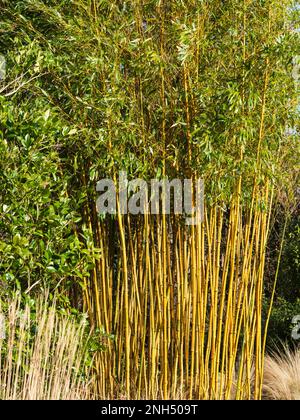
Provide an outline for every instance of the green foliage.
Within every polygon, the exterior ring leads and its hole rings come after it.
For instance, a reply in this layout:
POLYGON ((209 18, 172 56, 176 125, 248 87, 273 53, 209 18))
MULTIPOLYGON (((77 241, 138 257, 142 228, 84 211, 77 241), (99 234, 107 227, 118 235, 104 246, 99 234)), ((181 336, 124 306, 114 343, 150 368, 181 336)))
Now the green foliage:
MULTIPOLYGON (((0 83, 0 278, 3 288, 26 288, 37 283, 44 287, 68 286, 75 281, 83 285, 83 278, 93 266, 95 254, 99 255, 93 246, 95 233, 89 227, 83 210, 87 206, 94 211, 95 182, 103 176, 108 177, 120 170, 127 170, 130 177, 161 177, 164 160, 168 177, 184 177, 192 170, 205 178, 207 200, 217 200, 226 207, 238 178, 243 177, 242 196, 246 204, 251 196, 254 178, 263 183, 267 178, 279 189, 284 190, 296 182, 296 170, 299 163, 299 121, 296 109, 298 89, 292 77, 294 55, 299 54, 299 32, 293 30, 299 19, 297 10, 291 8, 293 1, 268 0, 259 2, 174 0, 166 2, 163 13, 157 1, 146 1, 142 7, 131 1, 104 0, 96 2, 85 0, 17 0, 1 2, 0 51, 7 59, 7 79, 0 83), (186 94, 194 108, 190 110, 190 127, 187 126, 186 94), (188 166, 188 139, 191 144, 191 162, 188 166)), ((299 256, 297 232, 285 259, 287 266, 299 256)))
MULTIPOLYGON (((294 317, 300 315, 300 301, 299 296, 295 301, 291 302, 280 296, 279 295, 273 307, 268 331, 268 339, 267 344, 269 349, 273 349, 277 347, 282 345, 282 343, 286 343, 292 347, 298 344, 292 337, 292 331, 294 327, 293 322, 294 317)), ((265 312, 267 313, 268 304, 265 301, 265 312)))
MULTIPOLYGON (((299 209, 293 215, 288 223, 279 270, 274 305, 271 315, 268 337, 268 346, 273 347, 281 342, 286 342, 293 347, 296 343, 291 336, 291 332, 293 327, 292 322, 293 318, 300 315, 300 266, 299 262, 300 250, 300 242, 299 209)), ((271 244, 270 265, 268 268, 271 274, 266 284, 270 283, 269 287, 272 288, 277 262, 278 249, 276 252, 277 243, 276 236, 282 229, 282 219, 285 217, 279 212, 277 225, 272 234, 270 242, 271 244)), ((264 306, 264 311, 266 315, 269 302, 270 295, 267 291, 264 306)))
POLYGON ((278 287, 277 291, 278 295, 286 299, 290 302, 296 302, 300 295, 300 217, 298 213, 298 216, 293 219, 290 225, 289 230, 287 234, 286 242, 284 247, 281 268, 279 276, 278 287))
POLYGON ((25 82, 32 76, 39 76, 20 91, 25 95, 44 96, 51 108, 55 107, 72 131, 68 149, 68 157, 71 164, 86 164, 92 182, 103 175, 111 175, 113 171, 126 169, 131 176, 153 177, 161 165, 162 155, 166 158, 168 176, 181 176, 187 156, 187 134, 183 68, 188 64, 193 108, 191 115, 192 166, 207 180, 207 190, 226 199, 239 175, 243 175, 245 186, 244 193, 246 198, 254 171, 260 170, 259 165, 263 166, 262 176, 266 175, 275 181, 279 177, 277 153, 287 148, 297 153, 296 133, 285 134, 287 125, 297 128, 295 111, 296 89, 291 75, 293 68, 293 57, 297 52, 300 38, 296 31, 285 30, 286 25, 290 25, 287 6, 293 2, 268 1, 245 6, 242 1, 216 2, 173 1, 169 3, 164 15, 160 15, 156 2, 147 2, 141 10, 129 1, 102 1, 97 3, 86 1, 49 1, 28 0, 17 1, 3 9, 3 22, 6 29, 2 42, 9 58, 9 67, 17 75, 28 70, 25 82), (257 162, 257 153, 260 137, 263 98, 266 80, 268 84, 268 92, 261 161, 257 162), (163 151, 162 128, 163 118, 166 123, 167 140, 166 151, 163 151), (160 98, 162 71, 164 75, 165 105, 160 98), (160 38, 162 20, 164 24, 164 39, 160 38), (161 43, 165 44, 165 52, 161 57, 161 43), (241 18, 246 11, 246 22, 241 18))
POLYGON ((60 281, 72 276, 81 279, 89 267, 89 259, 86 255, 82 239, 75 233, 81 220, 78 204, 70 194, 70 178, 64 174, 63 161, 61 156, 60 143, 67 135, 68 129, 62 125, 52 109, 52 117, 46 101, 37 99, 22 103, 17 108, 3 98, 1 102, 0 177, 1 186, 0 199, 0 278, 3 288, 12 288, 16 285, 28 287, 37 281, 42 286, 55 286, 60 281))

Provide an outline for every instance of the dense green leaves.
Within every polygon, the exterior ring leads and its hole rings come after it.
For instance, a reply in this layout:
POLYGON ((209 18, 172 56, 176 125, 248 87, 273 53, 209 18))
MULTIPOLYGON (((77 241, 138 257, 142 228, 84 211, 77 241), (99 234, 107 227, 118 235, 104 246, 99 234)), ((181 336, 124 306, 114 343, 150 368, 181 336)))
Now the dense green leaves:
POLYGON ((167 1, 161 9, 161 2, 150 0, 139 4, 131 1, 22 0, 11 2, 1 1, 0 53, 7 58, 7 79, 1 83, 0 179, 1 183, 0 228, 1 277, 4 282, 15 279, 24 284, 56 282, 70 277, 81 278, 92 263, 87 243, 92 237, 88 226, 82 225, 84 203, 94 194, 96 181, 102 177, 112 176, 120 170, 127 170, 129 178, 138 177, 147 178, 161 176, 163 163, 170 178, 187 176, 192 170, 205 178, 207 198, 227 205, 240 175, 243 179, 242 193, 245 204, 250 198, 255 176, 260 183, 270 178, 278 189, 294 188, 296 165, 299 155, 297 100, 297 87, 292 76, 295 55, 299 52, 299 33, 293 29, 297 24, 297 10, 288 9, 294 2, 273 0, 259 1, 167 1), (191 163, 187 152, 189 140, 191 145, 191 163), (186 109, 187 96, 193 109, 186 109))
POLYGON ((59 144, 64 138, 64 128, 52 110, 52 116, 46 108, 47 102, 35 100, 29 104, 25 102, 17 108, 3 98, 1 105, 0 179, 1 184, 0 227, 0 257, 1 261, 0 278, 4 287, 13 287, 15 282, 28 287, 38 281, 41 286, 53 285, 70 276, 83 277, 88 261, 83 254, 83 240, 75 234, 81 220, 78 205, 70 193, 70 178, 64 171, 59 144))

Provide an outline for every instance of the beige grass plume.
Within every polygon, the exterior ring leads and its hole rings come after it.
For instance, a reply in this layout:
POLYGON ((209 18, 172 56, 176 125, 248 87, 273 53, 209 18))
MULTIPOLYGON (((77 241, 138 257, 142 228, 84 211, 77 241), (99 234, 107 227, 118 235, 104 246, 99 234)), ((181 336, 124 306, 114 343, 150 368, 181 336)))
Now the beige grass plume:
POLYGON ((265 399, 276 400, 300 400, 300 347, 294 352, 290 351, 286 346, 281 354, 277 353, 266 357, 265 364, 263 391, 263 395, 265 399))
POLYGON ((91 397, 90 386, 83 377, 85 351, 84 346, 84 321, 78 324, 73 320, 58 313, 54 303, 49 304, 46 297, 42 297, 37 300, 35 312, 28 304, 22 307, 20 296, 9 302, 4 316, 0 306, 0 313, 2 312, 2 321, 0 343, 0 399, 12 399, 31 400, 48 399, 53 400, 64 399, 85 399, 91 397), (2 324, 5 318, 5 325, 2 324))

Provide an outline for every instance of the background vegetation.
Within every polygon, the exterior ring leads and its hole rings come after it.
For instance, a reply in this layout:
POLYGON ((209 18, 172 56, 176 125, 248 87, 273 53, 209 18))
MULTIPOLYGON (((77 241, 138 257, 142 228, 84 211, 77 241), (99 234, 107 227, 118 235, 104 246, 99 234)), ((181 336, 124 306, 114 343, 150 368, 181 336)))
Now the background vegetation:
POLYGON ((254 398, 261 398, 265 329, 269 321, 268 349, 279 339, 290 339, 290 319, 299 313, 299 213, 297 191, 299 183, 299 148, 298 85, 292 76, 299 48, 298 11, 295 2, 287 0, 167 1, 26 0, 10 2, 1 0, 0 52, 7 60, 7 77, 0 84, 0 270, 1 294, 5 300, 16 290, 35 296, 47 289, 57 292, 59 307, 70 313, 87 312, 91 327, 104 336, 106 352, 97 352, 94 361, 97 395, 108 397, 168 397, 230 398, 237 382, 236 398, 251 398, 254 381, 254 398), (96 212, 95 182, 104 177, 116 178, 120 170, 127 170, 130 179, 203 177, 206 190, 204 223, 198 228, 187 228, 180 217, 99 217, 96 212), (268 312, 274 296, 274 310, 268 312), (278 286, 273 297, 274 280, 278 286), (255 368, 254 380, 251 373, 252 364, 255 368))

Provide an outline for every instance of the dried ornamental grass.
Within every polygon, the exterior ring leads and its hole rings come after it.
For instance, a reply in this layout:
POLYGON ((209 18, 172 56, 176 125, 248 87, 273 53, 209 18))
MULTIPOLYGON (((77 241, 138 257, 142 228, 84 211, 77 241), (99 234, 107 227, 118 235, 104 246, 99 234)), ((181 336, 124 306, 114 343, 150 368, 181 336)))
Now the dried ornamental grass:
POLYGON ((9 399, 34 400, 48 399, 53 400, 64 400, 85 399, 91 397, 91 380, 85 376, 85 337, 84 333, 85 325, 84 320, 79 324, 65 316, 59 315, 54 303, 50 306, 46 298, 39 298, 34 312, 29 304, 22 306, 20 296, 9 302, 4 318, 5 322, 5 332, 0 339, 0 398, 5 400, 9 399))
POLYGON ((270 355, 266 357, 265 364, 263 388, 263 395, 265 399, 276 400, 300 400, 300 349, 294 352, 285 347, 283 352, 270 355))

